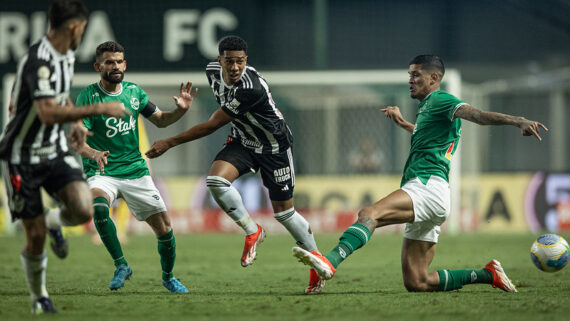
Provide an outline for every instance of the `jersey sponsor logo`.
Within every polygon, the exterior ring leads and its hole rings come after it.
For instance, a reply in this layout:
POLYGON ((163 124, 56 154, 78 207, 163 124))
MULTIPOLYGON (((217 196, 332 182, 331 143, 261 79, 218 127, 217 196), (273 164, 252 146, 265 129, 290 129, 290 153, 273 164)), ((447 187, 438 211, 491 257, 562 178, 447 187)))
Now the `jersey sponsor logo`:
POLYGON ((96 92, 97 93, 92 94, 92 97, 99 97, 100 95, 100 94, 96 92))
POLYGON ((241 103, 234 98, 230 103, 226 104, 226 108, 229 109, 232 113, 237 114, 240 112, 237 109, 237 108, 240 104, 241 103))
POLYGON ((274 171, 274 177, 276 182, 283 182, 291 179, 291 170, 289 166, 275 170, 274 171))
POLYGON ((111 117, 106 120, 105 124, 108 129, 110 129, 106 131, 106 137, 111 138, 118 134, 116 133, 121 133, 121 135, 125 135, 129 133, 129 131, 136 129, 136 119, 130 114, 128 123, 122 119, 118 119, 114 117, 111 117))
POLYGON ((263 145, 260 142, 247 139, 242 137, 241 139, 241 143, 245 146, 249 146, 257 148, 261 147, 263 145))
POLYGON ((52 146, 48 146, 36 148, 32 148, 31 147, 30 152, 32 156, 45 157, 56 152, 56 146, 54 145, 50 145, 52 146))
POLYGON ((130 101, 131 108, 135 110, 138 110, 140 105, 140 104, 139 100, 135 97, 132 97, 130 101))

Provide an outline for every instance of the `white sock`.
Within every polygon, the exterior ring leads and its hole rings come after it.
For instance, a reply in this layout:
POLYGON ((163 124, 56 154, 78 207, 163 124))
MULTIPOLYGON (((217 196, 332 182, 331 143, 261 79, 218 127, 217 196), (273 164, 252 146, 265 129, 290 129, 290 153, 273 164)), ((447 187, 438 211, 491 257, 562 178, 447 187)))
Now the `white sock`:
POLYGON ((62 210, 58 207, 59 208, 50 209, 46 214, 45 221, 46 219, 46 227, 49 229, 55 229, 59 228, 63 226, 69 226, 72 224, 67 223, 64 219, 61 214, 62 210))
POLYGON ((296 241, 297 245, 310 252, 318 249, 309 225, 305 218, 301 215, 293 208, 292 208, 285 211, 277 213, 274 213, 274 217, 287 229, 296 241))
POLYGON ((207 182, 206 184, 211 193, 218 204, 234 221, 239 226, 245 231, 246 235, 250 235, 256 233, 258 228, 256 223, 251 218, 244 206, 241 196, 237 190, 231 184, 228 180, 218 176, 207 176, 207 182))
POLYGON ((20 257, 24 270, 27 282, 31 297, 32 302, 34 302, 41 297, 48 297, 48 295, 45 283, 46 276, 47 262, 47 256, 45 251, 40 255, 34 255, 22 252, 20 257))

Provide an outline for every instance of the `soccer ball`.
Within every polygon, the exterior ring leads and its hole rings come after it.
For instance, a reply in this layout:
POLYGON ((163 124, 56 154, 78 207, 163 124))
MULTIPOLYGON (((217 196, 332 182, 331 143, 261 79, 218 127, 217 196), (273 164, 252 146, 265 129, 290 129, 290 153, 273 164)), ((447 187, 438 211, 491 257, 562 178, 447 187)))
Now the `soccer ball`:
POLYGON ((569 257, 569 246, 566 240, 560 236, 555 234, 546 234, 539 237, 532 245, 530 250, 530 254, 532 261, 537 268, 543 271, 550 272, 555 272, 560 270, 567 265, 569 257))

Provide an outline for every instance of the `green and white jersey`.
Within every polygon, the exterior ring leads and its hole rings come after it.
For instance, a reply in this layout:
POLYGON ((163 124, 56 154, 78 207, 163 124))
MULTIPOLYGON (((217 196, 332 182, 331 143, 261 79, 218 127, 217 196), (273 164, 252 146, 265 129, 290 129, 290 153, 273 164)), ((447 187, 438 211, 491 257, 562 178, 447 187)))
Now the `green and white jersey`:
POLYGON ((128 179, 138 178, 149 174, 148 167, 139 150, 139 140, 138 125, 139 113, 147 117, 158 111, 157 107, 149 101, 147 94, 137 84, 123 81, 120 90, 115 93, 111 93, 102 88, 99 82, 88 86, 79 95, 76 102, 77 106, 116 101, 122 102, 132 115, 125 115, 122 119, 100 115, 85 118, 83 122, 88 130, 92 131, 93 135, 87 137, 87 144, 94 149, 101 151, 109 151, 104 174, 100 172, 96 162, 83 157, 84 171, 88 177, 96 175, 102 175, 128 179))
POLYGON ((420 102, 418 106, 417 120, 411 138, 411 146, 410 153, 406 162, 401 182, 401 186, 411 179, 418 177, 425 185, 431 175, 440 177, 449 182, 448 178, 451 160, 458 146, 462 126, 461 119, 457 118, 453 119, 453 116, 457 108, 466 103, 448 93, 439 90, 433 92, 420 102))

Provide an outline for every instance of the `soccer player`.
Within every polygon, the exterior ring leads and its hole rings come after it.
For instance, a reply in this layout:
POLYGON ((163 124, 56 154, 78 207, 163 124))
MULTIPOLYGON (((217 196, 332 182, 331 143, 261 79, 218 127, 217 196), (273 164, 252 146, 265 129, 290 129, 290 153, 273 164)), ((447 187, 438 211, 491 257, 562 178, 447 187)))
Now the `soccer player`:
POLYGON ((458 146, 461 130, 461 118, 482 125, 512 125, 520 128, 524 136, 534 135, 540 141, 539 129, 548 130, 543 124, 523 118, 494 112, 486 112, 475 108, 440 89, 440 84, 445 71, 442 59, 432 55, 418 55, 410 61, 408 73, 411 97, 419 101, 416 125, 405 121, 396 105, 382 109, 385 115, 411 134, 411 149, 405 166, 400 188, 374 204, 359 211, 356 223, 349 227, 340 238, 338 245, 325 255, 295 247, 292 252, 301 262, 314 268, 323 279, 331 279, 340 263, 352 253, 367 243, 375 229, 387 225, 406 223, 401 257, 404 285, 408 291, 447 291, 459 289, 464 285, 474 283, 486 283, 508 292, 517 292, 498 261, 493 259, 482 269, 444 270, 428 272, 428 268, 434 256, 441 225, 450 213, 450 193, 448 179, 451 159, 458 146))
MULTIPOLYGON (((317 251, 317 247, 311 230, 307 221, 293 207, 293 190, 295 181, 292 148, 293 137, 281 113, 277 108, 273 100, 267 83, 255 69, 247 64, 247 43, 238 36, 228 36, 220 41, 218 61, 207 64, 206 75, 217 101, 220 106, 207 121, 197 125, 178 135, 167 139, 156 141, 146 155, 151 158, 158 157, 173 147, 209 135, 226 124, 231 123, 231 132, 222 150, 217 154, 207 177, 207 186, 220 207, 246 232, 245 243, 241 259, 241 266, 246 267, 254 262, 257 252, 257 247, 265 237, 265 230, 252 219, 244 206, 239 192, 232 186, 232 182, 242 175, 260 170, 263 182, 268 189, 275 217, 291 234, 299 246, 309 251, 317 251)), ((305 293, 320 292, 324 284, 315 272, 311 271, 309 285, 305 293)))
POLYGON ((74 51, 79 45, 87 22, 88 12, 81 0, 56 0, 50 5, 48 13, 50 28, 47 34, 29 48, 28 52, 19 62, 9 108, 10 117, 0 142, 0 155, 9 205, 13 220, 21 219, 26 235, 26 243, 21 258, 32 302, 32 313, 56 313, 55 309, 46 289, 45 280, 46 276, 47 258, 44 248, 47 228, 52 239, 52 247, 57 257, 64 258, 67 254, 67 243, 61 233, 61 226, 79 225, 88 221, 93 214, 90 193, 79 164, 71 154, 63 128, 64 123, 72 122, 70 137, 71 147, 77 149, 85 140, 86 131, 78 121, 82 118, 97 114, 120 116, 125 113, 125 108, 119 103, 98 104, 79 109, 75 109, 69 98, 75 58, 74 51), (46 217, 40 191, 42 187, 53 197, 60 201, 62 206, 46 217))
POLYGON ((177 107, 174 111, 163 111, 150 101, 146 93, 137 85, 123 80, 127 64, 124 55, 124 48, 115 41, 101 43, 96 49, 96 60, 93 67, 100 75, 99 81, 86 87, 79 95, 76 102, 77 106, 96 103, 114 101, 122 102, 132 113, 124 117, 93 116, 83 120, 85 127, 94 133, 79 152, 83 157, 84 170, 87 175, 89 187, 93 193, 94 223, 102 241, 113 259, 116 268, 109 286, 110 290, 118 290, 133 273, 124 257, 115 226, 109 215, 109 206, 119 197, 123 198, 137 220, 147 222, 157 237, 162 271, 162 284, 172 293, 188 293, 187 289, 173 274, 176 252, 176 245, 169 217, 166 212, 166 206, 150 175, 148 167, 139 150, 138 114, 141 114, 158 127, 167 127, 181 118, 191 105, 197 89, 192 92, 192 83, 181 84, 179 96, 173 97, 177 107))

